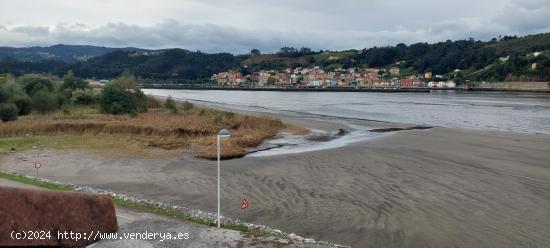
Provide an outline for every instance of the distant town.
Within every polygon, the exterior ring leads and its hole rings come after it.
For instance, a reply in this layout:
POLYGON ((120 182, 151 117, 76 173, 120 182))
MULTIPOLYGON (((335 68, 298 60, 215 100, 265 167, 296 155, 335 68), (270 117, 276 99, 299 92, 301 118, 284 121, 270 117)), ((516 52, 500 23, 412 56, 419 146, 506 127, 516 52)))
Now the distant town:
POLYGON ((244 87, 261 87, 312 88, 345 87, 368 88, 456 88, 456 83, 452 80, 445 80, 442 75, 434 75, 428 70, 422 74, 404 76, 400 76, 400 69, 397 67, 392 67, 388 69, 382 68, 354 68, 344 69, 340 68, 329 71, 322 69, 318 66, 307 68, 302 67, 292 68, 288 68, 284 70, 261 70, 245 75, 238 71, 229 71, 217 73, 211 76, 211 80, 219 86, 244 87))

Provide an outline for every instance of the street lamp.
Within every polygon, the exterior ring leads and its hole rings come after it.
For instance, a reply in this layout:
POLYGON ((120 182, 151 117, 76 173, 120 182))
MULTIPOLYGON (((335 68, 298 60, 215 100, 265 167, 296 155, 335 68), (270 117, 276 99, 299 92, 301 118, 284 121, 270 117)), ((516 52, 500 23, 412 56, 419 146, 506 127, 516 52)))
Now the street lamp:
POLYGON ((221 138, 227 138, 231 136, 230 132, 226 129, 222 129, 218 132, 217 137, 217 224, 219 229, 220 227, 220 149, 220 142, 221 138))

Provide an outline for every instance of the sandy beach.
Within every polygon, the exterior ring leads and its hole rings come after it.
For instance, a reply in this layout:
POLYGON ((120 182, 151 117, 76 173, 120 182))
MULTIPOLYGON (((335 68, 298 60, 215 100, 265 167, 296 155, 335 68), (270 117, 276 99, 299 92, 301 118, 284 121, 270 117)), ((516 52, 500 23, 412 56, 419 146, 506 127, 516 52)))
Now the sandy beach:
MULTIPOLYGON (((334 149, 266 157, 247 157, 222 162, 222 214, 243 219, 249 222, 263 224, 308 237, 356 247, 544 247, 550 240, 550 136, 442 128, 434 128, 426 130, 399 131, 383 137, 334 149), (244 211, 239 208, 244 192, 249 199, 250 208, 244 211)), ((21 152, 3 156, 0 162, 0 169, 31 175, 35 173, 31 163, 38 157, 45 162, 40 172, 41 177, 72 183, 88 185, 144 198, 215 212, 216 206, 216 162, 193 158, 187 155, 168 157, 125 157, 78 150, 46 150, 39 153, 21 152)), ((315 127, 334 128, 335 124, 317 123, 315 127)))

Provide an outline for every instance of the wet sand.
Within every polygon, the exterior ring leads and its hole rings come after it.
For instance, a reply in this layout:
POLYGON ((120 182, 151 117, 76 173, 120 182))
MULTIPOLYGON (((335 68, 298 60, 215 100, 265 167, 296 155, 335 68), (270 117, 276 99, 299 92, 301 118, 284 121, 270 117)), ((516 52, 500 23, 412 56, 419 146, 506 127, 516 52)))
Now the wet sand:
MULTIPOLYGON (((266 157, 248 157, 222 162, 222 214, 281 229, 317 239, 358 247, 546 247, 550 241, 550 136, 440 128, 402 131, 384 137, 335 149, 266 157), (250 207, 245 211, 239 210, 243 192, 248 195, 250 207)), ((41 177, 116 191, 130 195, 216 212, 216 163, 186 156, 160 158, 134 157, 122 157, 75 150, 45 150, 38 155, 45 164, 40 171, 41 177)), ((0 169, 32 175, 36 173, 32 165, 37 156, 30 151, 3 156, 0 161, 0 169)))

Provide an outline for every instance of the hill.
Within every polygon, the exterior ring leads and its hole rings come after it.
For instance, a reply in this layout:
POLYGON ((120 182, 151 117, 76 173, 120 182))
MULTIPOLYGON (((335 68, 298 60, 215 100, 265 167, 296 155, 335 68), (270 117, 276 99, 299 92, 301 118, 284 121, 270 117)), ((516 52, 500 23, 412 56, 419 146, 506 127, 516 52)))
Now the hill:
POLYGON ((79 76, 89 78, 113 78, 128 70, 144 80, 166 80, 174 82, 204 82, 214 73, 230 70, 239 70, 245 74, 260 70, 279 70, 287 68, 318 66, 327 70, 339 68, 364 67, 388 68, 400 67, 400 76, 415 75, 429 71, 447 78, 454 78, 458 81, 468 79, 478 81, 550 81, 550 32, 522 37, 506 36, 488 41, 481 41, 472 39, 440 42, 431 44, 427 43, 401 44, 385 47, 375 47, 359 50, 333 51, 313 51, 307 48, 299 48, 284 47, 276 54, 261 54, 256 48, 249 55, 234 55, 227 53, 210 54, 179 49, 149 50, 134 48, 125 48, 121 49, 89 46, 72 46, 60 45, 44 48, 39 47, 27 48, 7 49, 13 56, 0 56, 0 73, 13 73, 18 75, 28 73, 48 73, 62 76, 70 68, 79 76))
POLYGON ((67 45, 59 44, 54 46, 44 47, 39 46, 31 47, 16 48, 14 47, 0 47, 0 59, 6 58, 10 58, 21 61, 25 61, 36 62, 44 60, 60 60, 66 62, 71 62, 84 61, 92 57, 100 56, 117 50, 130 51, 147 51, 149 50, 129 47, 127 48, 114 48, 85 45, 67 45))

